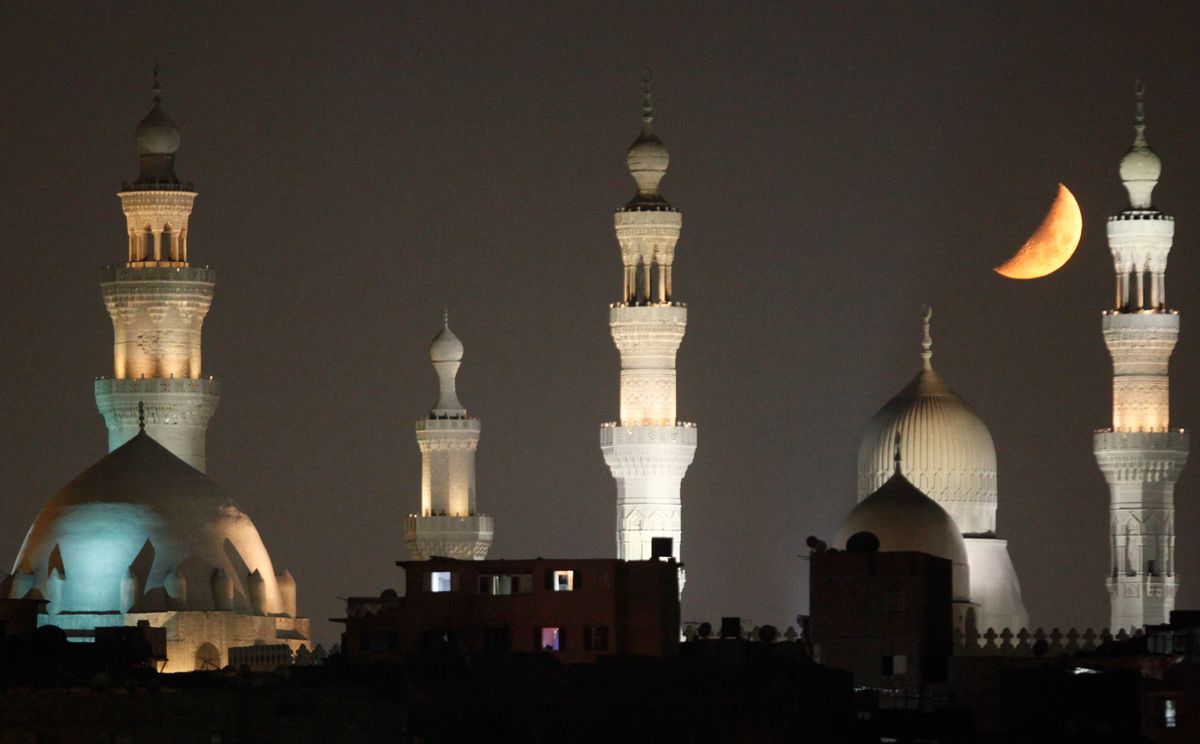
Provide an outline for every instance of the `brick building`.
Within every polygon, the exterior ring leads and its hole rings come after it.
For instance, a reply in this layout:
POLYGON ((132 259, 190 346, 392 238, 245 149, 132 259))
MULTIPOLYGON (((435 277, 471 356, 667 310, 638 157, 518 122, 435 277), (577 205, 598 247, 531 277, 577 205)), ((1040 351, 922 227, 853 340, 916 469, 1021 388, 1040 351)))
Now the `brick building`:
POLYGON ((342 648, 353 664, 392 663, 418 648, 445 642, 470 654, 489 651, 548 652, 569 663, 594 661, 601 655, 617 653, 659 656, 676 652, 679 640, 678 564, 673 560, 624 561, 612 559, 550 559, 466 561, 438 557, 427 561, 399 561, 407 577, 404 597, 388 590, 378 597, 349 597, 342 648))

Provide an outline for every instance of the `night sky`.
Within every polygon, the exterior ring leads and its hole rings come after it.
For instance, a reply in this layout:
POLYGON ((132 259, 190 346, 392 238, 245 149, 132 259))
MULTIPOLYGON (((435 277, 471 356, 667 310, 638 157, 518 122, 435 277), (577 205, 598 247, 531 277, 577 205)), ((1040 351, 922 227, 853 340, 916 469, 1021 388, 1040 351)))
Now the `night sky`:
MULTIPOLYGON (((788 624, 807 609, 806 536, 829 536, 855 501, 855 455, 865 423, 919 368, 920 303, 933 304, 934 367, 991 427, 999 457, 999 517, 1035 626, 1104 626, 1108 490, 1093 459, 1091 431, 1110 424, 1111 364, 1100 333, 1100 311, 1112 304, 1113 280, 1103 221, 1126 205, 1116 166, 1133 139, 1133 79, 1147 80, 1148 138, 1165 163, 1154 204, 1179 220, 1167 276, 1167 302, 1182 312, 1182 335, 1171 365, 1173 425, 1200 426, 1200 94, 1197 3, 947 4, 582 4, 5 4, 0 7, 0 381, 6 391, 0 435, 0 557, 6 569, 45 499, 105 453, 106 433, 93 399, 92 378, 112 374, 112 327, 99 298, 99 266, 125 259, 125 224, 115 192, 138 172, 132 130, 151 105, 151 67, 161 62, 165 108, 184 130, 176 171, 200 193, 190 225, 190 258, 218 269, 215 301, 204 330, 205 373, 222 378, 222 398, 208 435, 209 472, 255 520, 278 569, 290 568, 319 641, 335 641, 344 598, 402 585, 403 517, 420 506, 420 460, 412 427, 437 398, 427 350, 446 306, 467 354, 458 382, 462 401, 484 424, 478 459, 478 508, 496 519, 492 558, 614 556, 615 487, 598 447, 598 425, 618 415, 619 360, 607 329, 607 304, 620 298, 621 270, 611 213, 634 193, 623 156, 640 129, 640 69, 655 68, 656 130, 672 153, 663 191, 685 217, 675 263, 675 297, 689 305, 689 328, 679 356, 679 418, 698 423, 700 447, 683 483, 684 619, 788 624), (1086 224, 1077 256, 1049 279, 1016 283, 991 273, 1038 225, 1061 180, 1079 199, 1086 224)), ((1192 463, 1176 490, 1180 608, 1200 606, 1200 464, 1192 463)))

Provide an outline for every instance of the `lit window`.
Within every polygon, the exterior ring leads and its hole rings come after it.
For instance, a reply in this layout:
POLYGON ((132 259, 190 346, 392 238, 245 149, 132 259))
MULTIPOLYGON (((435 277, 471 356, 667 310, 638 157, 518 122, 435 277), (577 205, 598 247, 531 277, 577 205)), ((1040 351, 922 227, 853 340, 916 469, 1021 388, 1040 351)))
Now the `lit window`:
POLYGON ((450 571, 435 571, 431 572, 430 589, 431 592, 450 592, 452 589, 452 576, 450 571))
POLYGON ((1164 727, 1169 728, 1175 728, 1177 724, 1175 702, 1171 699, 1166 699, 1164 702, 1164 727))
POLYGON ((574 572, 569 570, 564 571, 555 571, 554 573, 552 586, 554 591, 573 591, 574 587, 574 572))
POLYGON ((561 632, 559 627, 544 627, 540 629, 540 648, 545 651, 559 651, 561 640, 561 632))

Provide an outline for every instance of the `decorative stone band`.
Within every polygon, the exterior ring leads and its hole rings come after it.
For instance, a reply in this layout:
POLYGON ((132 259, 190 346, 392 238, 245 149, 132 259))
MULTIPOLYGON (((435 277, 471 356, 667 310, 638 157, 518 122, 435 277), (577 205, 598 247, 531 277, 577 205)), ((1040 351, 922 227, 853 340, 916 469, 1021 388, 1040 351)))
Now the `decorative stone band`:
POLYGON ((1177 313, 1105 313, 1102 317, 1102 330, 1106 345, 1112 355, 1115 374, 1155 374, 1166 375, 1168 361, 1177 341, 1180 320, 1177 313))
POLYGON ((422 516, 409 514, 405 522, 405 538, 412 560, 425 560, 435 556, 471 560, 484 560, 493 538, 493 519, 486 515, 475 515, 462 517, 448 516, 422 516))
POLYGON ((145 428, 151 436, 174 454, 202 472, 206 468, 205 445, 207 426, 217 407, 220 387, 216 379, 210 377, 198 379, 181 378, 169 379, 126 379, 98 378, 94 386, 97 406, 106 423, 109 434, 109 452, 115 450, 134 436, 139 430, 139 404, 144 404, 145 428))
POLYGON ((1114 634, 1106 627, 1099 631, 1089 628, 1082 632, 1073 627, 1064 633, 1057 626, 1048 633, 1041 628, 1031 631, 1027 628, 1020 628, 1015 632, 1008 628, 999 629, 989 628, 982 632, 965 632, 956 628, 954 632, 955 655, 978 656, 1043 656, 1047 658, 1056 658, 1062 655, 1094 650, 1104 643, 1114 640, 1124 640, 1145 634, 1142 628, 1120 629, 1114 634), (1037 653, 1044 645, 1044 653, 1037 653))
POLYGON ((1116 432, 1109 430, 1097 431, 1094 435, 1094 452, 1100 466, 1110 484, 1137 482, 1175 482, 1187 460, 1190 444, 1189 432, 1181 429, 1162 432, 1116 432))
POLYGON ((477 447, 481 432, 481 420, 473 419, 418 419, 416 423, 416 435, 420 451, 425 452, 433 450, 469 450, 474 451, 477 447))
POLYGON ((1116 271, 1148 270, 1157 273, 1165 272, 1174 234, 1174 218, 1158 212, 1139 212, 1122 213, 1109 218, 1107 226, 1108 240, 1116 271))
POLYGON ((150 214, 165 211, 190 212, 197 194, 196 192, 179 190, 131 190, 118 193, 125 214, 150 214))
POLYGON ((639 259, 648 266, 653 260, 666 265, 672 265, 674 249, 681 232, 681 213, 673 211, 617 211, 614 216, 614 227, 621 250, 624 266, 635 265, 639 259))
POLYGON ((674 356, 686 331, 687 307, 676 303, 639 306, 619 304, 610 306, 610 328, 613 338, 622 357, 622 367, 635 366, 657 360, 659 365, 674 369, 674 356))
POLYGON ((694 424, 681 423, 671 426, 649 426, 625 427, 610 423, 602 426, 600 432, 600 444, 607 464, 617 479, 656 478, 667 477, 681 480, 692 461, 697 443, 697 430, 694 424))
POLYGON ((114 282, 169 282, 168 288, 172 291, 187 291, 187 287, 180 284, 189 282, 207 284, 211 296, 211 288, 216 278, 216 270, 209 266, 158 266, 154 265, 134 266, 108 264, 102 267, 102 286, 114 282))

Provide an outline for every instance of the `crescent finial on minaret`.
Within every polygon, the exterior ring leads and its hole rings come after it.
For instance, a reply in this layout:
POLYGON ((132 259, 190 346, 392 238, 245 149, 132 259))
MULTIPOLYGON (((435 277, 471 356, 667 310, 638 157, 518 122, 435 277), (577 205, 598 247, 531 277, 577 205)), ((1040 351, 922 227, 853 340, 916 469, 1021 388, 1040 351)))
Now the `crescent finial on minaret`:
POLYGON ((144 403, 141 401, 139 401, 138 406, 138 424, 140 430, 144 431, 145 427, 145 418, 144 403))
POLYGON ((161 99, 162 87, 159 80, 160 65, 156 63, 153 69, 153 78, 152 91, 154 95, 154 103, 161 103, 161 99))
POLYGON ((898 429, 895 433, 894 442, 894 471, 895 475, 902 475, 901 463, 902 459, 901 454, 901 443, 902 437, 901 433, 898 429))
POLYGON ((931 361, 932 353, 931 326, 931 319, 933 312, 931 306, 927 304, 922 304, 923 329, 922 350, 921 355, 923 362, 923 367, 926 371, 932 369, 931 361))

